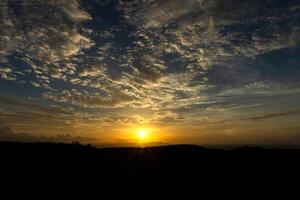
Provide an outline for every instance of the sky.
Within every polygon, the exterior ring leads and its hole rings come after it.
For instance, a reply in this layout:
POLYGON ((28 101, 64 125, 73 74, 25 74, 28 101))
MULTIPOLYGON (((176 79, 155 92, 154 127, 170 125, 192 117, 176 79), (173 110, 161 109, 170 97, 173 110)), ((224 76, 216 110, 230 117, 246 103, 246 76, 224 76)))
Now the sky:
POLYGON ((300 0, 130 0, 1 0, 0 5, 0 128, 0 140, 45 141, 79 141, 83 143, 108 144, 133 144, 137 141, 136 135, 139 130, 146 130, 149 134, 148 144, 157 144, 187 143, 196 144, 300 144, 300 0))

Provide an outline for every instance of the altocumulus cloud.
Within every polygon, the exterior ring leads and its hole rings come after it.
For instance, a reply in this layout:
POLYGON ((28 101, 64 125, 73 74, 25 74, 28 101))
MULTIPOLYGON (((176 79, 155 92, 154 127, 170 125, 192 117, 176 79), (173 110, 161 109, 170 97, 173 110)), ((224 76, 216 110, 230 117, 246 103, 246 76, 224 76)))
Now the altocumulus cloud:
MULTIPOLYGON (((87 119, 94 119, 94 108, 103 113, 102 122, 112 118, 104 110, 117 115, 122 109, 121 117, 133 122, 139 109, 148 114, 152 113, 153 117, 147 115, 153 123, 171 123, 175 121, 196 124, 205 121, 222 121, 229 118, 233 120, 239 119, 245 111, 252 116, 263 115, 259 112, 262 108, 268 112, 277 108, 273 100, 274 95, 278 97, 276 101, 282 106, 278 113, 293 109, 299 105, 293 100, 299 96, 299 78, 300 8, 298 0, 278 1, 243 0, 238 3, 233 0, 174 0, 94 1, 66 0, 59 1, 25 0, 12 1, 2 0, 0 7, 0 77, 5 80, 34 88, 34 95, 38 104, 68 106, 74 108, 73 120, 83 110, 87 119), (164 116, 157 117, 158 112, 166 112, 164 116)), ((87 121, 81 122, 87 126, 87 121)))

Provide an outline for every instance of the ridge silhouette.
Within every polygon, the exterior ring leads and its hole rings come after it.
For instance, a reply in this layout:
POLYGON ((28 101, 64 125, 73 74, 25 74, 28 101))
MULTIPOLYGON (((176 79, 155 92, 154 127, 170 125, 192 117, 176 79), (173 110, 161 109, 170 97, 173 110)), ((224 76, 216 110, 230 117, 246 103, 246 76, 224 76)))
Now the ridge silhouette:
POLYGON ((1 162, 1 174, 0 183, 2 194, 7 193, 11 196, 20 195, 24 198, 39 194, 43 197, 50 197, 57 198, 65 196, 70 198, 82 196, 86 199, 91 199, 95 196, 100 199, 215 199, 300 199, 298 183, 300 177, 299 168, 300 149, 278 149, 268 150, 257 147, 246 147, 227 150, 211 149, 193 145, 181 145, 139 148, 138 147, 110 148, 99 149, 89 145, 82 145, 76 142, 71 144, 53 143, 34 143, 0 142, 1 162))

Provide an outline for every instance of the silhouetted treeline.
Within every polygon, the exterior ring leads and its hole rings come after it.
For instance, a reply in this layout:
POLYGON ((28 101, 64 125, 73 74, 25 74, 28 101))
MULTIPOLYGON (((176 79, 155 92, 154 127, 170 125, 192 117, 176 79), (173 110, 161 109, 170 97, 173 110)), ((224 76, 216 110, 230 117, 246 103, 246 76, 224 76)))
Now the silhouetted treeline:
POLYGON ((229 150, 208 149, 198 146, 187 145, 141 148, 112 148, 98 149, 89 145, 48 143, 22 143, 0 142, 1 174, 1 195, 19 195, 23 198, 37 196, 41 199, 45 197, 57 199, 64 198, 69 199, 77 197, 83 197, 83 199, 147 199, 151 200, 168 199, 257 199, 300 199, 299 181, 300 177, 299 166, 300 150, 265 150, 261 148, 247 147, 229 150))

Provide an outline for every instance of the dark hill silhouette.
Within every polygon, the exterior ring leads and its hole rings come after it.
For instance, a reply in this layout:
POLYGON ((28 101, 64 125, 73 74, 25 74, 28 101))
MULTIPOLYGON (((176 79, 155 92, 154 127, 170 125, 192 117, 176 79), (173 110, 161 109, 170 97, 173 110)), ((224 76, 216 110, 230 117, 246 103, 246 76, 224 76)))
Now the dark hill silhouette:
POLYGON ((300 175, 299 168, 300 150, 267 150, 256 147, 247 147, 229 150, 209 149, 192 145, 180 145, 142 148, 112 148, 98 149, 89 145, 49 143, 30 143, 0 142, 1 164, 1 195, 29 197, 36 196, 42 199, 51 197, 58 199, 65 197, 69 198, 82 196, 86 199, 147 199, 151 200, 162 199, 273 199, 300 199, 299 186, 300 175))

